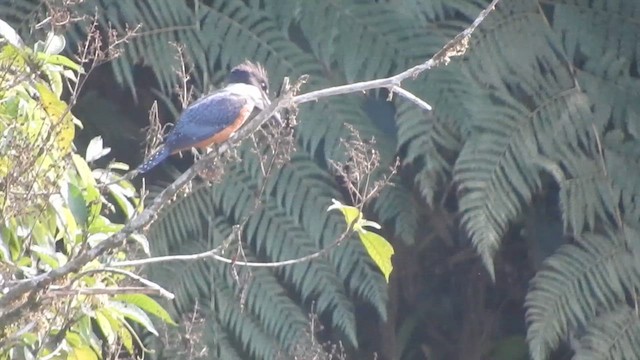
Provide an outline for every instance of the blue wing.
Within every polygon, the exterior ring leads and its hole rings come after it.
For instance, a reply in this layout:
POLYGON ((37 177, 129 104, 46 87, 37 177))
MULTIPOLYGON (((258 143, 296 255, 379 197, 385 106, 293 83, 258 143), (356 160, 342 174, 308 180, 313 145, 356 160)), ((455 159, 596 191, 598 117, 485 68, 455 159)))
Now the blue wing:
POLYGON ((247 103, 246 99, 239 95, 226 92, 224 90, 210 95, 199 100, 187 107, 181 115, 176 125, 168 135, 165 144, 168 149, 172 153, 190 148, 199 143, 212 137, 233 123, 237 118, 243 108, 247 103))

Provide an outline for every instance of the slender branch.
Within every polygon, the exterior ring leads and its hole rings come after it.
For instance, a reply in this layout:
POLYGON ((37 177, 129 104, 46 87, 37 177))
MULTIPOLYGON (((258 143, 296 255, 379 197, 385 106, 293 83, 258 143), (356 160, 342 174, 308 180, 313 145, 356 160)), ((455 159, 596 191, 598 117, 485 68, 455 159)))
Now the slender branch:
POLYGON ((345 232, 329 246, 311 254, 298 258, 288 260, 271 262, 257 262, 241 261, 230 259, 220 255, 221 251, 218 247, 204 252, 187 255, 179 255, 161 256, 135 260, 116 262, 110 264, 111 267, 126 267, 139 266, 157 263, 180 261, 192 261, 211 258, 224 263, 240 266, 251 267, 271 268, 291 265, 307 261, 322 256, 330 250, 341 244, 352 231, 351 227, 345 232))
POLYGON ((218 247, 213 249, 199 253, 187 255, 182 255, 160 256, 141 259, 124 261, 114 262, 109 264, 110 267, 132 267, 165 262, 180 261, 192 261, 204 259, 209 258, 216 258, 221 251, 218 247))
POLYGON ((142 286, 120 287, 94 288, 81 288, 71 289, 64 287, 55 287, 53 286, 49 288, 45 297, 73 296, 82 295, 88 295, 92 296, 101 295, 136 294, 144 294, 165 296, 161 290, 142 286))
MULTIPOLYGON (((92 269, 84 271, 80 273, 76 276, 74 280, 81 278, 83 276, 94 273, 105 272, 109 272, 124 275, 133 279, 139 282, 144 285, 148 288, 154 290, 154 292, 170 300, 172 300, 175 296, 175 295, 158 284, 145 278, 130 271, 115 268, 111 267, 103 267, 105 268, 92 269)), ((74 289, 70 289, 70 286, 65 286, 70 290, 76 290, 74 289)))
POLYGON ((428 111, 431 111, 432 109, 431 105, 430 105, 423 100, 419 98, 412 93, 404 89, 399 86, 392 86, 391 91, 396 93, 401 96, 412 102, 421 108, 428 111))
POLYGON ((289 93, 276 100, 266 109, 240 129, 228 140, 219 145, 217 149, 197 162, 157 196, 148 208, 143 211, 126 224, 122 230, 106 239, 87 251, 80 254, 64 265, 49 272, 38 275, 9 289, 0 300, 0 327, 5 326, 7 312, 11 312, 9 306, 30 292, 42 291, 55 281, 80 270, 83 266, 107 251, 121 246, 129 235, 146 227, 152 222, 161 208, 167 203, 203 169, 212 158, 228 150, 237 143, 239 139, 243 139, 256 130, 279 109, 320 99, 331 96, 359 92, 379 88, 388 88, 400 85, 402 81, 411 77, 415 78, 419 74, 436 66, 448 63, 451 57, 463 55, 468 45, 468 38, 478 26, 494 8, 500 0, 493 0, 489 6, 483 10, 470 26, 449 42, 430 59, 423 63, 391 77, 329 88, 300 95, 294 97, 289 93))

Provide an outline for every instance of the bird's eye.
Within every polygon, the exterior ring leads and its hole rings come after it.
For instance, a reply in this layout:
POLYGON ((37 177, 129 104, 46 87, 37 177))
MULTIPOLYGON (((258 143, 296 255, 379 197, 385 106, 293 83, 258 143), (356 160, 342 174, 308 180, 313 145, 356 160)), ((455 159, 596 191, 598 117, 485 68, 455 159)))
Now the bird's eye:
POLYGON ((266 92, 268 91, 268 84, 265 82, 261 82, 260 85, 261 89, 266 92))

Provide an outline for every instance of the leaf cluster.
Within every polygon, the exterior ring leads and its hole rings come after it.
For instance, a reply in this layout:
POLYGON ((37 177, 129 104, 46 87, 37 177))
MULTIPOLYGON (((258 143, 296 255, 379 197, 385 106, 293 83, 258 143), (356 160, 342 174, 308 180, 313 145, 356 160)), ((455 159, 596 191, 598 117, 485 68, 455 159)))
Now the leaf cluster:
MULTIPOLYGON (((91 169, 90 164, 107 154, 110 149, 103 147, 101 138, 96 138, 90 143, 84 155, 78 152, 73 143, 76 127, 82 124, 70 113, 70 107, 62 98, 63 92, 72 90, 82 72, 82 68, 65 56, 58 54, 45 42, 29 48, 16 41, 2 41, 0 45, 0 181, 0 288, 4 295, 14 287, 44 273, 54 272, 79 254, 123 228, 123 223, 136 214, 140 201, 132 184, 124 181, 105 185, 113 176, 113 168, 123 168, 124 164, 114 163, 105 169, 91 169)), ((136 334, 128 321, 139 322, 150 331, 155 331, 147 312, 167 321, 172 322, 165 310, 151 298, 142 294, 123 294, 112 297, 100 291, 107 289, 116 290, 129 283, 125 275, 102 271, 103 263, 127 257, 124 248, 88 264, 77 273, 62 279, 41 292, 34 292, 24 298, 11 302, 0 310, 0 358, 50 358, 101 359, 105 354, 117 353, 122 345, 131 354, 135 353, 136 334)), ((2 39, 20 39, 7 27, 3 27, 2 39)), ((149 248, 143 236, 132 236, 144 248, 149 248)))

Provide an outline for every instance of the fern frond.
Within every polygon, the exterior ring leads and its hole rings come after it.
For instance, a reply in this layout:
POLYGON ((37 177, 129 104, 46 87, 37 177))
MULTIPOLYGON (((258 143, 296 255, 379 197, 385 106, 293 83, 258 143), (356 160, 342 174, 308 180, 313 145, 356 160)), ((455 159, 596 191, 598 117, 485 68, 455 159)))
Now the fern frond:
POLYGON ((468 98, 469 92, 468 80, 460 72, 458 68, 453 67, 454 71, 447 68, 431 72, 422 86, 409 86, 408 89, 418 96, 425 99, 432 104, 434 110, 425 112, 411 103, 399 100, 397 105, 396 120, 398 127, 398 143, 399 151, 404 153, 402 160, 404 166, 412 165, 417 173, 414 181, 429 204, 433 204, 435 194, 442 190, 442 185, 447 183, 451 180, 454 158, 462 147, 462 134, 458 123, 470 116, 466 111, 464 101, 468 98), (441 89, 427 85, 431 83, 446 84, 441 89))
POLYGON ((378 215, 382 224, 394 224, 393 228, 396 235, 400 238, 408 245, 414 245, 416 234, 420 228, 419 224, 421 215, 418 210, 418 207, 412 195, 411 191, 399 183, 392 183, 384 189, 381 192, 375 203, 375 211, 378 215))
POLYGON ((266 331, 260 326, 260 322, 251 314, 244 313, 236 295, 224 282, 218 282, 212 301, 213 310, 220 324, 232 334, 242 346, 243 351, 254 359, 275 359, 284 354, 284 350, 280 346, 273 335, 266 331))
POLYGON ((629 136, 625 136, 621 131, 611 131, 605 135, 603 140, 604 146, 603 155, 609 181, 613 184, 608 189, 614 204, 618 208, 613 208, 615 218, 620 214, 624 221, 635 225, 640 223, 640 183, 636 180, 640 178, 640 138, 629 136))
POLYGON ((406 67, 406 61, 411 58, 423 58, 425 54, 424 29, 410 16, 397 10, 395 6, 378 3, 360 4, 352 2, 307 2, 300 3, 300 15, 299 24, 305 36, 309 39, 313 52, 328 69, 336 59, 348 82, 364 79, 371 79, 389 75, 392 72, 406 67), (367 52, 368 56, 362 56, 363 51, 367 52))
POLYGON ((569 230, 575 234, 580 234, 584 231, 593 231, 599 224, 615 225, 616 204, 611 182, 604 172, 599 163, 588 157, 572 155, 566 157, 565 165, 567 169, 567 178, 560 181, 560 203, 562 211, 565 229, 569 230))
MULTIPOLYGON (((0 19, 10 24, 17 32, 23 36, 25 36, 31 32, 32 28, 32 21, 36 21, 37 19, 47 17, 43 14, 45 9, 43 6, 43 2, 39 0, 2 0, 0 3, 0 19)), ((26 41, 27 39, 23 38, 24 43, 34 43, 31 41, 26 41)))
POLYGON ((638 257, 636 251, 639 233, 626 226, 623 231, 606 235, 587 234, 576 244, 564 245, 544 262, 544 266, 531 281, 525 304, 527 309, 526 318, 528 325, 527 338, 533 360, 547 359, 549 354, 571 330, 584 325, 595 317, 597 311, 615 309, 619 303, 624 302, 627 295, 640 284, 637 268, 638 257))
POLYGON ((565 159, 564 164, 568 178, 560 180, 560 202, 566 229, 578 234, 585 230, 591 230, 603 227, 614 227, 622 220, 636 225, 640 220, 640 210, 637 204, 637 200, 640 196, 640 187, 636 180, 640 174, 640 165, 638 161, 638 140, 624 134, 617 129, 606 133, 602 141, 602 155, 598 154, 594 155, 595 159, 573 153, 569 154, 562 153, 558 154, 565 159))
POLYGON ((640 358, 640 320, 636 311, 623 303, 615 310, 600 316, 593 321, 587 329, 587 334, 580 339, 580 344, 573 359, 580 360, 602 360, 635 359, 640 358))
MULTIPOLYGON (((148 2, 127 0, 122 1, 104 0, 84 1, 80 8, 81 13, 91 16, 95 15, 98 8, 97 19, 103 28, 108 29, 111 25, 121 34, 125 34, 129 30, 141 25, 138 34, 124 44, 122 56, 112 62, 115 78, 119 83, 127 85, 135 96, 133 64, 141 64, 151 66, 162 90, 167 93, 171 92, 178 83, 176 73, 179 63, 174 55, 178 53, 172 44, 198 44, 199 35, 197 18, 193 14, 185 2, 161 0, 158 4, 152 5, 148 2)), ((68 36, 74 43, 80 43, 86 39, 88 27, 81 22, 68 36)))
MULTIPOLYGON (((268 202, 250 216, 247 222, 244 233, 251 246, 260 255, 271 261, 278 261, 299 258, 319 250, 318 245, 298 223, 299 220, 291 218, 273 202, 268 202)), ((342 330, 353 344, 357 343, 355 335, 355 321, 352 303, 346 298, 346 292, 331 265, 322 258, 315 261, 284 267, 281 271, 285 280, 294 284, 297 290, 305 301, 316 301, 318 312, 323 313, 331 309, 332 324, 342 330)), ((228 181, 235 185, 225 186, 225 192, 217 202, 223 205, 222 209, 226 213, 234 213, 233 221, 239 221, 253 210, 252 206, 245 207, 244 203, 252 204, 252 197, 255 193, 257 186, 251 176, 243 171, 239 171, 228 175, 224 182, 228 181)), ((243 165, 250 167, 251 160, 245 155, 243 165)), ((294 200, 300 201, 308 201, 308 195, 303 197, 294 200)), ((289 192, 295 189, 289 188, 289 192)))
POLYGON ((454 178, 459 183, 460 203, 462 221, 490 272, 492 272, 492 258, 510 222, 520 216, 523 206, 529 203, 532 195, 541 185, 540 171, 547 158, 561 164, 581 154, 594 153, 593 127, 600 130, 604 124, 597 123, 590 109, 591 104, 587 96, 577 87, 564 59, 553 51, 554 40, 550 33, 541 32, 530 34, 531 29, 545 28, 543 17, 530 8, 531 4, 510 3, 503 7, 503 18, 493 17, 472 50, 476 61, 469 61, 470 75, 491 88, 494 106, 482 106, 475 108, 469 124, 472 132, 455 165, 454 178), (512 44, 526 42, 532 44, 517 52, 507 51, 512 44), (510 82, 510 74, 517 74, 522 81, 510 82), (557 155, 562 148, 569 159, 557 155))
MULTIPOLYGON (((293 283, 305 301, 315 301, 319 314, 331 310, 332 324, 345 333, 353 345, 357 344, 355 326, 355 319, 353 306, 346 296, 346 292, 331 266, 323 259, 316 260, 282 268, 281 272, 285 280, 293 283)), ((281 210, 273 207, 267 207, 250 219, 246 228, 246 235, 252 245, 256 247, 259 252, 264 254, 272 261, 288 260, 302 257, 318 250, 306 233, 287 218, 281 210)))
MULTIPOLYGON (((231 276, 232 271, 229 266, 214 262, 201 260, 187 263, 182 266, 158 265, 152 267, 151 274, 153 279, 162 279, 163 285, 175 292, 176 298, 173 304, 178 314, 189 313, 196 303, 207 303, 212 297, 222 303, 216 303, 216 310, 208 312, 207 318, 213 316, 210 321, 220 321, 226 335, 241 343, 245 351, 258 354, 258 358, 271 358, 272 352, 292 351, 308 330, 308 321, 305 314, 286 294, 286 290, 280 285, 271 271, 264 269, 251 269, 251 279, 246 294, 246 305, 241 305, 237 296, 242 290, 236 281, 231 276), (269 350, 265 352, 260 344, 248 344, 253 337, 245 337, 244 330, 258 335, 269 350), (247 316, 251 319, 242 319, 247 316), (201 281, 208 278, 206 282, 201 281)), ((193 239, 184 243, 184 247, 194 252, 207 251, 204 239, 193 239)), ((223 222, 214 225, 225 238, 232 231, 228 224, 225 232, 223 222)), ((217 347, 219 342, 215 340, 208 346, 217 347)), ((251 249, 244 249, 251 261, 251 249)))
MULTIPOLYGON (((202 279, 212 279, 213 275, 213 268, 211 264, 205 261, 191 261, 178 266, 174 263, 160 263, 150 267, 148 271, 151 279, 161 281, 164 286, 176 295, 175 299, 171 304, 175 314, 182 314, 191 312, 196 302, 206 299, 210 299, 212 291, 214 285, 212 281, 202 281, 202 279)), ((209 250, 206 244, 203 243, 201 238, 194 238, 184 242, 184 246, 189 249, 189 253, 185 252, 181 254, 190 254, 209 250)), ((156 235, 152 239, 165 240, 161 237, 156 235)), ((158 253, 159 256, 171 254, 169 253, 158 253)))
POLYGON ((234 346, 232 335, 227 328, 221 325, 215 316, 215 309, 207 309, 203 311, 203 313, 207 320, 203 339, 208 344, 214 344, 208 348, 213 359, 238 360, 242 360, 247 358, 234 346))
POLYGON ((563 34, 562 38, 566 53, 575 62, 579 62, 579 58, 589 58, 598 59, 611 54, 610 58, 630 60, 636 57, 640 49, 640 26, 636 20, 640 15, 640 9, 634 1, 614 0, 610 1, 604 0, 591 1, 587 0, 572 0, 556 4, 553 8, 553 20, 554 31, 563 34), (593 34, 580 31, 586 26, 595 27, 593 34), (611 44, 618 44, 618 46, 611 46, 611 44))
MULTIPOLYGON (((281 210, 287 213, 289 217, 305 230, 308 235, 314 240, 317 248, 326 248, 342 235, 346 228, 343 218, 338 213, 326 211, 332 199, 341 197, 332 178, 306 155, 299 153, 293 156, 289 164, 282 167, 277 175, 272 178, 271 187, 267 187, 281 210)), ((386 307, 387 293, 384 281, 380 273, 371 269, 371 261, 358 241, 346 241, 328 257, 335 269, 339 278, 346 283, 349 294, 375 307, 381 317, 386 319, 386 307)))
MULTIPOLYGON (((231 234, 231 225, 246 221, 241 238, 246 241, 245 253, 261 261, 289 260, 311 254, 333 243, 345 230, 344 222, 339 215, 325 211, 332 199, 340 197, 332 178, 307 156, 300 153, 293 155, 291 161, 265 178, 263 171, 270 155, 267 147, 257 152, 245 143, 238 150, 243 161, 230 165, 221 183, 210 186, 194 186, 193 191, 166 208, 152 227, 149 237, 154 239, 155 248, 175 253, 202 251, 216 247, 231 234), (260 199, 255 199, 264 185, 264 191, 260 199)), ((252 270, 255 277, 247 293, 247 307, 256 324, 241 322, 248 326, 259 326, 274 336, 279 347, 289 352, 299 344, 294 340, 302 338, 293 334, 305 331, 304 315, 284 289, 293 290, 306 308, 313 302, 318 313, 331 319, 327 325, 339 330, 352 345, 357 345, 356 324, 352 298, 359 299, 374 306, 384 319, 386 315, 386 292, 383 278, 371 265, 359 242, 346 240, 345 243, 333 250, 332 256, 274 270, 252 270), (301 317, 286 315, 290 311, 297 312, 301 317)), ((230 270, 220 270, 221 264, 207 263, 192 268, 196 272, 181 274, 177 271, 178 280, 168 277, 163 280, 177 287, 176 309, 179 313, 186 311, 195 299, 216 295, 220 280, 233 290, 236 286, 232 279, 225 279, 230 270), (216 279, 202 284, 196 280, 201 278, 216 279)), ((220 320, 226 332, 231 320, 225 318, 220 320)), ((234 317, 234 324, 242 321, 234 317)), ((237 334, 232 337, 241 341, 237 334)))

